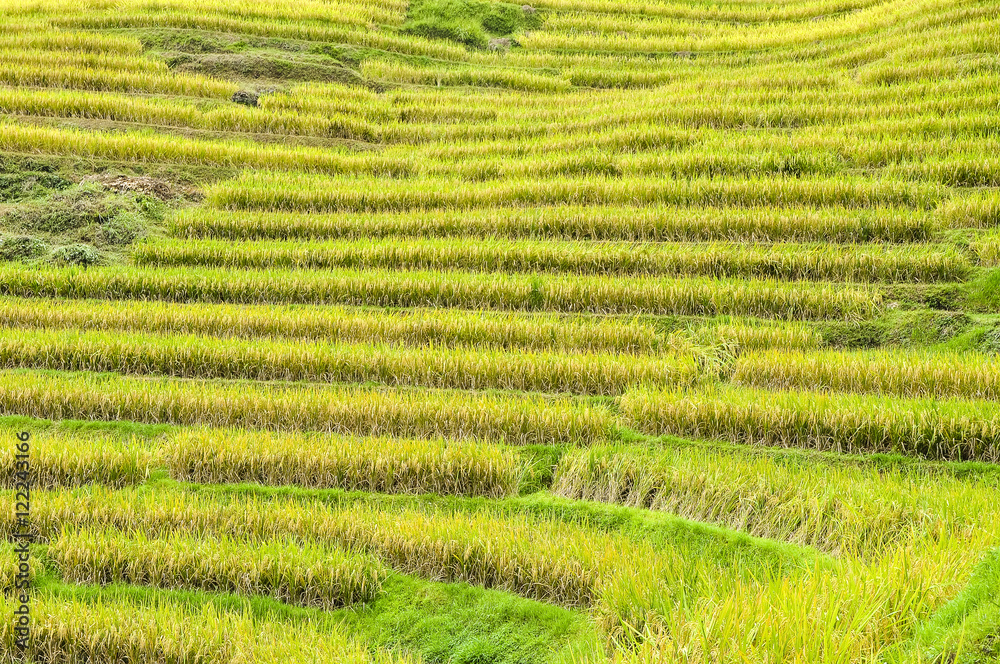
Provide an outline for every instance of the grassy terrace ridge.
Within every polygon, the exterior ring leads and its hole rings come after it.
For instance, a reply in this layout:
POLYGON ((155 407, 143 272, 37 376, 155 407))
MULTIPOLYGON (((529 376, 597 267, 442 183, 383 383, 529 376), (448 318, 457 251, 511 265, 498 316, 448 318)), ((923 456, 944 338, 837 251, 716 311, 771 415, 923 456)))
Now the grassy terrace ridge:
MULTIPOLYGON (((527 0, 80 1, 10 0, 0 9, 0 439, 30 433, 32 661, 453 664, 991 664, 1000 654, 1000 159, 1000 25, 994 0, 527 0)), ((13 510, 0 519, 0 610, 13 613, 19 605, 13 510)), ((16 502, 18 459, 0 454, 2 500, 16 502)), ((12 620, 1 619, 0 661, 19 661, 12 620)))

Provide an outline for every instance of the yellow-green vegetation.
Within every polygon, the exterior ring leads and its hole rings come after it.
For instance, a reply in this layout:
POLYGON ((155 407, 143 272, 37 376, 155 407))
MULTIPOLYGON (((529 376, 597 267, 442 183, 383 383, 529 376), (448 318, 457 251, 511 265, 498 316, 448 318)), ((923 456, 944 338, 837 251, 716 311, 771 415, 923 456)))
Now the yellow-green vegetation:
POLYGON ((1000 360, 994 355, 967 353, 896 351, 835 352, 828 351, 811 353, 771 352, 744 355, 734 364, 732 380, 742 384, 774 389, 805 389, 848 392, 867 392, 917 397, 952 397, 1000 401, 1000 360))
POLYGON ((31 433, 28 458, 0 457, 2 611, 15 610, 17 585, 30 578, 34 639, 18 654, 10 619, 0 620, 0 660, 59 662, 417 662, 459 664, 988 664, 1000 657, 1000 517, 1000 23, 995 0, 298 0, 5 0, 0 14, 0 438, 31 433), (28 523, 16 522, 26 478, 33 492, 28 523), (16 530, 36 535, 22 568, 16 530))
POLYGON ((185 431, 163 445, 163 461, 176 479, 201 483, 230 483, 251 482, 274 486, 291 485, 384 493, 435 493, 447 495, 502 497, 516 492, 529 467, 521 456, 507 447, 440 440, 405 440, 390 438, 359 438, 206 429, 185 431))
POLYGON ((902 453, 949 460, 983 460, 995 463, 1000 457, 1000 404, 994 401, 941 399, 905 399, 857 394, 829 394, 801 391, 770 391, 726 386, 701 390, 640 390, 627 393, 618 401, 624 420, 641 432, 653 435, 664 434, 722 440, 753 445, 796 447, 852 453, 902 453))
POLYGON ((198 424, 279 430, 301 430, 381 436, 428 437, 503 441, 513 445, 582 442, 601 439, 612 433, 613 419, 604 407, 566 398, 484 394, 456 391, 386 390, 354 386, 328 388, 297 384, 255 385, 251 383, 131 378, 110 374, 9 372, 0 374, 0 412, 56 419, 125 420, 179 425, 198 424))
MULTIPOLYGON (((31 449, 29 456, 30 467, 29 480, 31 486, 41 488, 66 487, 97 483, 116 487, 143 483, 148 477, 156 464, 156 455, 142 439, 100 436, 76 443, 56 437, 42 436, 31 449)), ((13 488, 18 469, 13 455, 7 455, 0 463, 4 473, 4 485, 8 488, 13 488)))
MULTIPOLYGON (((56 594, 46 594, 35 598, 33 605, 37 613, 33 637, 25 654, 37 660, 68 662, 84 659, 112 662, 141 661, 164 663, 208 658, 221 662, 253 661, 270 662, 340 661, 358 664, 416 661, 405 656, 394 656, 384 652, 370 653, 363 644, 344 633, 319 629, 310 624, 290 625, 286 621, 261 619, 248 612, 222 611, 210 604, 196 611, 167 600, 148 603, 124 597, 78 598, 56 594)), ((1 642, 7 653, 16 652, 13 624, 4 624, 1 642)), ((9 596, 0 600, 6 611, 13 611, 16 605, 9 596)))
POLYGON ((916 533, 938 536, 949 529, 961 532, 973 526, 997 498, 996 473, 974 467, 908 461, 901 457, 852 457, 694 444, 674 439, 662 448, 603 446, 577 450, 563 457, 557 469, 553 491, 562 496, 666 511, 689 518, 716 523, 764 537, 806 544, 841 556, 877 554, 892 543, 916 533))
POLYGON ((661 315, 731 315, 770 318, 797 317, 807 320, 831 318, 853 320, 869 317, 878 311, 881 295, 868 286, 784 282, 773 280, 751 280, 688 278, 666 279, 650 277, 617 278, 602 275, 537 277, 525 275, 482 274, 447 271, 402 271, 367 269, 346 269, 325 271, 287 270, 244 270, 137 267, 80 269, 59 267, 29 269, 16 265, 0 268, 4 294, 35 297, 73 297, 127 299, 153 298, 177 302, 199 301, 250 304, 339 304, 393 307, 445 307, 498 310, 539 310, 610 314, 643 313, 661 315))
POLYGON ((265 338, 224 340, 194 335, 146 335, 117 332, 65 330, 1 330, 0 335, 0 368, 26 367, 72 371, 113 371, 129 374, 156 374, 190 378, 219 378, 264 381, 302 381, 332 383, 378 383, 393 386, 411 385, 472 390, 494 389, 538 392, 613 395, 636 385, 690 385, 697 379, 698 366, 694 358, 667 354, 654 356, 583 353, 560 354, 525 351, 515 356, 500 350, 457 349, 411 349, 380 345, 333 345, 321 342, 270 340, 265 338))
MULTIPOLYGON (((5 327, 124 331, 193 334, 243 338, 266 337, 352 343, 379 343, 406 346, 444 346, 518 349, 598 351, 630 353, 650 353, 664 349, 687 350, 691 346, 681 335, 661 334, 653 324, 633 318, 560 317, 541 314, 522 315, 443 309, 381 309, 325 306, 261 306, 221 304, 168 303, 156 301, 122 300, 110 304, 101 300, 0 298, 0 319, 5 327)), ((761 336, 776 328, 757 324, 761 336)))
POLYGON ((133 252, 133 260, 140 265, 304 268, 325 269, 362 266, 405 269, 454 269, 481 272, 539 272, 601 274, 613 272, 646 276, 704 275, 708 276, 861 281, 929 281, 962 279, 972 271, 968 259, 956 251, 924 245, 889 248, 879 245, 772 245, 764 249, 725 244, 629 244, 483 240, 472 245, 466 240, 412 240, 402 247, 395 241, 370 240, 317 243, 267 241, 241 244, 222 240, 177 240, 143 244, 133 252))
POLYGON ((76 532, 64 530, 48 549, 48 554, 65 580, 88 584, 128 583, 170 588, 192 587, 248 595, 265 595, 293 604, 331 608, 367 601, 376 598, 388 570, 375 560, 339 549, 279 540, 259 542, 222 537, 194 540, 174 534, 152 540, 141 533, 83 530, 76 532))

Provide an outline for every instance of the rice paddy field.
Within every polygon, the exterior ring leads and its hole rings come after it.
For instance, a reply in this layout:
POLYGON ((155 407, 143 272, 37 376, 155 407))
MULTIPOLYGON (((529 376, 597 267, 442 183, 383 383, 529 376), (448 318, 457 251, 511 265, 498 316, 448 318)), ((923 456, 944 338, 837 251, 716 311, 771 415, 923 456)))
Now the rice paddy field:
POLYGON ((996 0, 535 0, 523 5, 481 0, 0 0, 0 494, 0 662, 75 663, 641 664, 986 664, 1000 661, 1000 8, 996 0), (20 641, 15 621, 28 597, 31 640, 20 641), (32 488, 28 519, 17 506, 25 478, 32 488), (28 433, 28 463, 14 455, 28 433), (27 528, 30 556, 18 554, 27 528))

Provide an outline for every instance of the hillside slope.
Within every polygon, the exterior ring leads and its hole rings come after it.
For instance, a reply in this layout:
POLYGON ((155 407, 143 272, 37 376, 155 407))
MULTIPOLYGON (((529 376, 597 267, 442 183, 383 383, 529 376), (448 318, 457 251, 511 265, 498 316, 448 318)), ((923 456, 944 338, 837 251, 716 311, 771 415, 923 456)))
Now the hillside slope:
MULTIPOLYGON (((7 0, 0 10, 0 429, 31 432, 33 661, 286 662, 1000 662, 1000 361, 1000 16, 993 0, 896 0, 544 0, 525 5, 473 0, 264 0, 7 0)), ((8 509, 0 567, 5 610, 15 611, 17 521, 8 509)), ((0 660, 17 660, 12 623, 4 621, 0 660)), ((15 505, 15 463, 10 456, 4 491, 15 505)))

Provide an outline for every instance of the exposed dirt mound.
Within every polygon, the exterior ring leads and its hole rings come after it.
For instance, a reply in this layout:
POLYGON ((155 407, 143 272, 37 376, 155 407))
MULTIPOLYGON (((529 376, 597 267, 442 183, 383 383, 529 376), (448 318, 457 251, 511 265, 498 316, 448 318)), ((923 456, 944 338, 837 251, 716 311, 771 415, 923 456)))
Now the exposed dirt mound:
POLYGON ((162 200, 168 200, 176 195, 171 185, 166 181, 151 177, 143 176, 111 175, 112 176, 98 175, 88 177, 83 181, 93 181, 99 183, 105 188, 117 194, 132 193, 153 196, 162 200))

